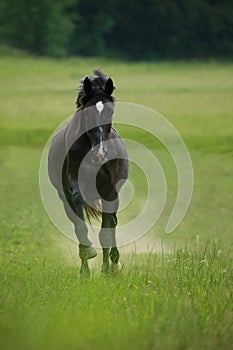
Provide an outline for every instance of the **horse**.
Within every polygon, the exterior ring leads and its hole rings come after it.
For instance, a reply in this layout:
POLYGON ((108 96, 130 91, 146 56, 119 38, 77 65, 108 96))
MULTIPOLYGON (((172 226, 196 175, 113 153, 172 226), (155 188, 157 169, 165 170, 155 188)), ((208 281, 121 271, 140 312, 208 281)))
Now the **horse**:
POLYGON ((79 245, 79 257, 81 261, 80 274, 90 274, 88 260, 96 257, 97 251, 88 237, 87 219, 90 224, 93 218, 101 219, 101 227, 99 233, 99 240, 103 253, 102 272, 107 274, 111 271, 120 269, 119 254, 116 239, 117 213, 119 206, 119 192, 128 176, 128 161, 127 152, 123 142, 117 131, 112 125, 112 118, 114 111, 115 101, 113 95, 114 88, 113 80, 99 69, 93 71, 95 76, 87 76, 81 80, 76 101, 76 110, 70 121, 63 127, 57 131, 52 140, 49 151, 48 160, 48 172, 50 180, 63 204, 65 213, 73 224, 75 232, 79 245))

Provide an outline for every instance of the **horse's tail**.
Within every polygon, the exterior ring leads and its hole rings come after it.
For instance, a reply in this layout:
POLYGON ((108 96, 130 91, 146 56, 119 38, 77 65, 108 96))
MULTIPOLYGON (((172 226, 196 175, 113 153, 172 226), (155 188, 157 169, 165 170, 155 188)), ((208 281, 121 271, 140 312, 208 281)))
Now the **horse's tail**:
POLYGON ((97 200, 93 202, 91 206, 86 203, 84 207, 87 218, 90 224, 91 224, 91 218, 95 219, 99 221, 102 213, 101 209, 101 205, 100 201, 97 200))

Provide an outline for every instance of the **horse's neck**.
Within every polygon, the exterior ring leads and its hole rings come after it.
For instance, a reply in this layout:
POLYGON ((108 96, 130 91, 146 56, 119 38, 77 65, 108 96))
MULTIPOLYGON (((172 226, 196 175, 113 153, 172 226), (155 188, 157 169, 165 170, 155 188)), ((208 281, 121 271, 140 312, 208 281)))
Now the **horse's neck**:
POLYGON ((75 141, 79 139, 80 137, 81 136, 86 133, 85 126, 85 121, 81 114, 82 114, 80 110, 77 110, 68 124, 66 129, 65 138, 66 149, 69 149, 75 141))

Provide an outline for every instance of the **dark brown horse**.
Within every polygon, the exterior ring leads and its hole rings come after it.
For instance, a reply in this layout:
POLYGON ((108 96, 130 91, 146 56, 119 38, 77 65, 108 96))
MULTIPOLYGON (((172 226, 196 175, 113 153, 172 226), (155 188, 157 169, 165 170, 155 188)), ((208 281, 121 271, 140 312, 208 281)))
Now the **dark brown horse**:
POLYGON ((69 123, 55 134, 50 147, 48 163, 49 177, 64 205, 65 212, 74 225, 76 235, 79 242, 79 256, 81 260, 81 272, 90 273, 87 260, 93 258, 97 255, 96 249, 92 246, 88 236, 88 230, 85 221, 85 214, 90 223, 91 218, 101 216, 102 220, 99 235, 99 240, 103 250, 103 262, 102 271, 107 273, 109 269, 109 257, 113 268, 119 268, 119 252, 117 248, 115 230, 117 223, 117 212, 119 205, 118 194, 121 187, 128 176, 128 165, 127 154, 122 140, 117 132, 112 126, 112 117, 114 110, 114 99, 112 95, 114 88, 112 79, 103 74, 100 70, 94 70, 96 77, 87 77, 81 81, 80 87, 76 103, 77 109, 69 123))

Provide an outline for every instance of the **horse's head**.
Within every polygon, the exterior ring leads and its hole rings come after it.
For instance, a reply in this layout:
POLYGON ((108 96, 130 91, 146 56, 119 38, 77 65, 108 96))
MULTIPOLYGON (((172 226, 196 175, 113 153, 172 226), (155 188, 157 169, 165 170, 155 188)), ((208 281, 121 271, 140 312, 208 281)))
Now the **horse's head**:
POLYGON ((99 86, 94 86, 87 76, 84 80, 84 89, 85 95, 84 110, 85 126, 87 131, 87 135, 90 141, 93 163, 101 163, 107 160, 107 156, 108 150, 104 143, 106 141, 110 139, 110 135, 112 124, 112 117, 114 110, 114 106, 112 94, 114 88, 112 79, 110 77, 106 82, 104 88, 102 88, 99 86))

